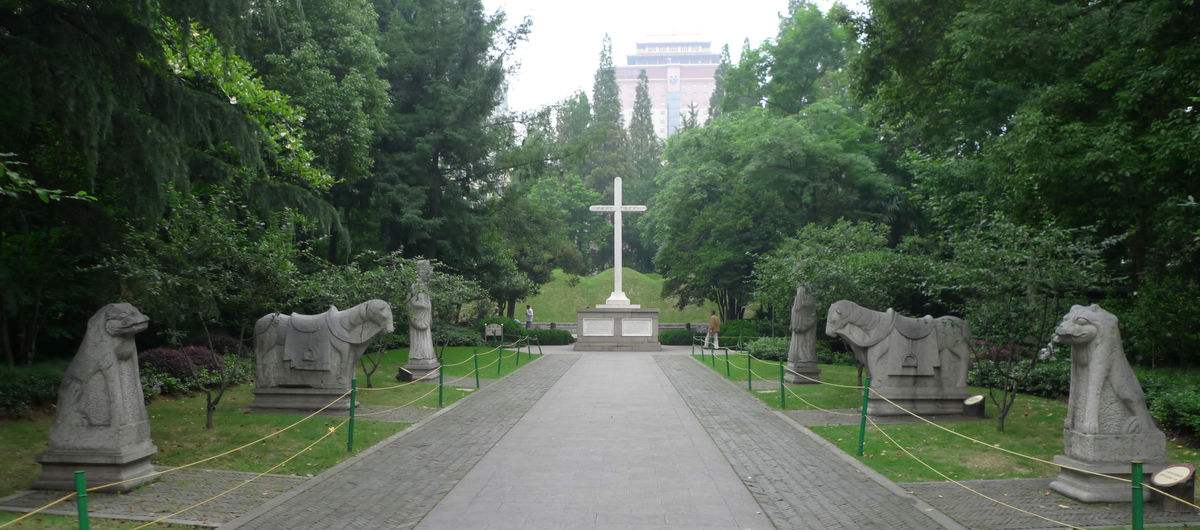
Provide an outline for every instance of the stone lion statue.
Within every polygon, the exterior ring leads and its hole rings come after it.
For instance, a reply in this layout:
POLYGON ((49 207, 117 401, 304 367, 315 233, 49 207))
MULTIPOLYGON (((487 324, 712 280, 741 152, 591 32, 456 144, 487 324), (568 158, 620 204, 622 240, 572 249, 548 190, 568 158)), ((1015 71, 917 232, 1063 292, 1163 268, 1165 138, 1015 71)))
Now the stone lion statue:
MULTIPOLYGON (((89 319, 85 335, 76 355, 65 372, 58 393, 57 412, 50 433, 49 449, 38 458, 43 472, 34 487, 49 489, 71 489, 73 469, 88 470, 89 484, 111 482, 150 472, 149 457, 158 452, 150 437, 150 427, 139 374, 137 352, 134 336, 147 328, 150 319, 129 303, 115 303, 104 306, 89 319)), ((132 488, 137 483, 130 483, 114 489, 121 490, 132 488)))
POLYGON ((1125 356, 1119 330, 1117 317, 1093 303, 1088 306, 1074 305, 1055 329, 1054 340, 1071 346, 1071 383, 1065 427, 1076 432, 1091 434, 1113 434, 1147 432, 1158 430, 1146 407, 1144 393, 1125 356))

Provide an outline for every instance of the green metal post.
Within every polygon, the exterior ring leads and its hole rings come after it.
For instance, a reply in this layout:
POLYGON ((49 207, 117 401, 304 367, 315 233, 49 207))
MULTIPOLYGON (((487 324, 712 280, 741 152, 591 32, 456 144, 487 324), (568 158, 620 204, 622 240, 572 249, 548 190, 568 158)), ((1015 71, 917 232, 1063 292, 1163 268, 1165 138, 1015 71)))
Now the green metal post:
POLYGON ((695 342, 694 337, 690 346, 690 355, 694 357, 695 353, 695 342))
POLYGON ((477 391, 480 387, 480 380, 478 360, 478 353, 477 348, 473 348, 472 353, 474 372, 476 387, 477 391))
POLYGON ((1144 526, 1143 487, 1142 483, 1143 477, 1143 462, 1134 460, 1131 465, 1132 503, 1132 530, 1142 530, 1144 526))
POLYGON ((858 443, 858 455, 863 457, 865 449, 865 436, 867 420, 867 413, 870 391, 870 376, 865 378, 860 419, 860 429, 858 443))
POLYGON ((356 378, 352 378, 351 383, 348 424, 347 447, 347 452, 353 452, 353 442, 356 410, 357 382, 356 378))
POLYGON ((500 376, 503 357, 503 348, 497 350, 498 354, 497 369, 496 374, 498 378, 500 376))
POLYGON ((731 377, 730 363, 729 358, 729 354, 728 350, 725 350, 725 358, 726 372, 727 378, 731 377))
POLYGON ((81 530, 90 530, 90 523, 88 515, 88 507, 85 471, 74 471, 74 477, 76 490, 78 521, 78 528, 81 530))
POLYGON ((784 365, 782 360, 780 360, 779 365, 779 374, 780 396, 780 406, 781 410, 786 410, 786 396, 785 385, 784 376, 785 378, 784 369, 784 365))
POLYGON ((751 370, 752 370, 751 362, 752 356, 747 353, 746 355, 747 361, 747 387, 748 391, 752 391, 752 379, 753 375, 751 370))
POLYGON ((438 378, 438 406, 440 409, 443 405, 444 376, 444 369, 441 367, 438 368, 439 373, 438 378))

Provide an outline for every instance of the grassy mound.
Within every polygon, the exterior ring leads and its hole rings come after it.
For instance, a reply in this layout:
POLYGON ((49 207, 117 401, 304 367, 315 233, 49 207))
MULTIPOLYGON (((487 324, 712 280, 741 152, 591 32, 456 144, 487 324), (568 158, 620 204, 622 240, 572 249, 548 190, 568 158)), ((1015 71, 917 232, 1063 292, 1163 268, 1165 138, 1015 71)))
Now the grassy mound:
MULTIPOLYGON (((535 319, 540 322, 575 322, 577 309, 603 304, 612 291, 613 268, 588 277, 578 277, 578 283, 572 286, 569 279, 573 276, 556 269, 551 282, 543 286, 537 296, 520 302, 517 318, 523 320, 524 304, 532 305, 535 311, 535 319)), ((702 306, 688 306, 681 310, 675 308, 676 299, 662 297, 663 278, 655 274, 644 274, 629 268, 623 268, 623 289, 632 302, 646 308, 660 309, 660 321, 664 323, 706 322, 710 310, 715 309, 714 303, 702 306)))

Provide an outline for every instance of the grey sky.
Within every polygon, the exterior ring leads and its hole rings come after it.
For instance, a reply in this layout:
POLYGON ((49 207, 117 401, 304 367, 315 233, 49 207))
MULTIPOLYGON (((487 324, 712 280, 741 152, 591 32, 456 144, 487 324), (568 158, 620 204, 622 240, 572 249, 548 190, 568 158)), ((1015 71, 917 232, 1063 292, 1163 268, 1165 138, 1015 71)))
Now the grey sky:
MULTIPOLYGON (((516 56, 520 68, 509 80, 508 105, 511 110, 520 111, 530 110, 559 101, 577 90, 590 91, 604 33, 608 33, 613 41, 615 65, 625 65, 625 55, 632 53, 635 43, 648 37, 674 35, 712 40, 714 52, 727 42, 735 59, 740 52, 743 40, 748 37, 753 45, 775 36, 778 25, 778 14, 786 10, 787 0, 611 0, 582 2, 575 0, 484 0, 485 8, 490 12, 500 9, 506 12, 510 26, 528 15, 533 19, 531 38, 519 45, 516 56)), ((853 10, 861 10, 862 0, 843 1, 853 10)), ((816 0, 824 11, 833 0, 816 0)))

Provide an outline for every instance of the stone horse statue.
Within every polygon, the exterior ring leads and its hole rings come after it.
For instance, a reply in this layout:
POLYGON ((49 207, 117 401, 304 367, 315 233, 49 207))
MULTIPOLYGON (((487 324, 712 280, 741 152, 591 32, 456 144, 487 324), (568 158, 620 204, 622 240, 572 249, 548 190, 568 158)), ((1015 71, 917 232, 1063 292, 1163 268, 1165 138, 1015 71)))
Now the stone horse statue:
MULTIPOLYGON (((914 318, 903 316, 891 309, 881 312, 868 309, 843 299, 831 305, 827 314, 826 333, 832 337, 841 337, 852 349, 860 366, 866 367, 874 389, 913 412, 924 414, 962 414, 962 400, 966 398, 966 385, 970 359, 970 331, 964 320, 952 316, 914 318)), ((904 413, 880 398, 872 397, 868 409, 871 414, 894 415, 904 413)))
MULTIPOLYGON (((60 383, 55 420, 50 432, 49 449, 38 458, 43 468, 34 488, 73 490, 73 470, 86 470, 89 485, 106 484, 148 474, 153 471, 149 458, 158 452, 150 437, 150 426, 140 380, 135 335, 148 328, 149 318, 126 302, 105 305, 89 319, 84 339, 60 383)), ((133 480, 105 491, 126 491, 147 481, 133 480)))
MULTIPOLYGON (((1055 329, 1054 341, 1071 345, 1071 376, 1067 415, 1064 424, 1064 454, 1054 457, 1056 463, 1106 474, 1129 476, 1129 461, 1143 461, 1146 473, 1153 473, 1165 466, 1166 454, 1165 435, 1157 427, 1147 408, 1143 391, 1125 356, 1116 316, 1094 304, 1089 306, 1074 305, 1055 329)), ((1066 495, 1085 502, 1130 502, 1129 488, 1125 484, 1093 475, 1063 468, 1049 487, 1066 495)))
POLYGON ((394 331, 392 311, 387 301, 368 300, 344 311, 332 306, 325 313, 314 315, 271 313, 260 318, 255 325, 256 384, 254 408, 316 409, 328 402, 319 402, 321 398, 338 395, 349 389, 356 363, 366 350, 369 341, 379 333, 394 331), (280 395, 290 395, 295 399, 282 399, 280 395), (304 399, 295 396, 308 396, 304 399))

